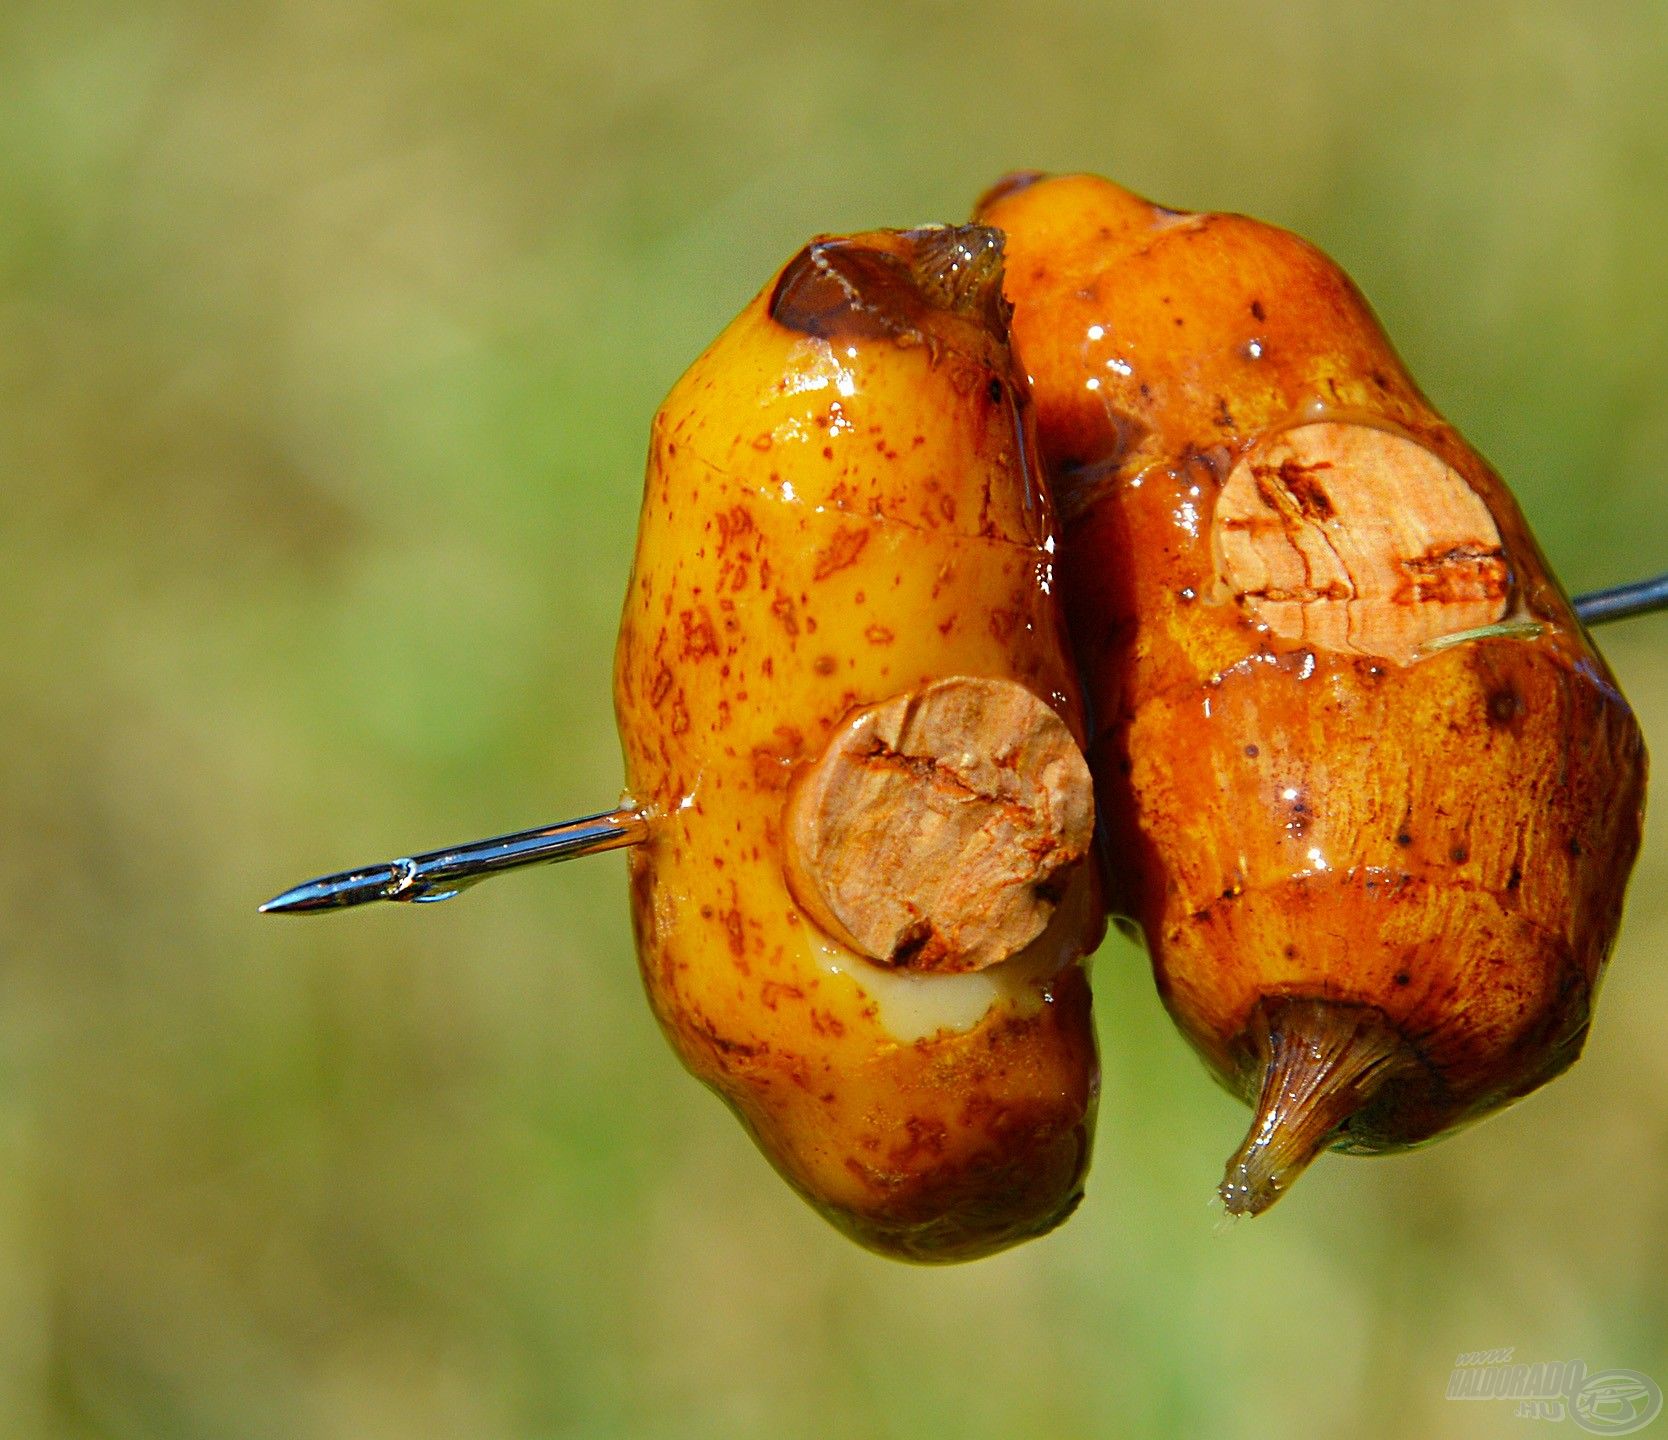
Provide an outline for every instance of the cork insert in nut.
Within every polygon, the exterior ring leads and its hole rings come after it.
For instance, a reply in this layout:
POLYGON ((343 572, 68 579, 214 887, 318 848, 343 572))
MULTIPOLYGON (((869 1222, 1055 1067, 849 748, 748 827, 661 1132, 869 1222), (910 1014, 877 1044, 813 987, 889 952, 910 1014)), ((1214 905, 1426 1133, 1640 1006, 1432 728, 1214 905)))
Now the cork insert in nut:
POLYGON ((1086 761, 1061 717, 1024 687, 1002 680, 952 676, 857 711, 841 725, 818 760, 796 780, 788 802, 785 829, 785 869, 794 894, 814 919, 842 943, 883 964, 940 973, 977 970, 1011 957, 1044 930, 1074 869, 1087 853, 1093 830, 1092 783, 1086 761))
POLYGON ((1430 451, 1404 436, 1369 426, 1329 421, 1304 425, 1279 433, 1258 446, 1233 469, 1218 500, 1214 530, 1222 580, 1280 638, 1407 663, 1425 645, 1442 636, 1495 623, 1506 611, 1511 580, 1498 528, 1483 500, 1459 473, 1430 451))

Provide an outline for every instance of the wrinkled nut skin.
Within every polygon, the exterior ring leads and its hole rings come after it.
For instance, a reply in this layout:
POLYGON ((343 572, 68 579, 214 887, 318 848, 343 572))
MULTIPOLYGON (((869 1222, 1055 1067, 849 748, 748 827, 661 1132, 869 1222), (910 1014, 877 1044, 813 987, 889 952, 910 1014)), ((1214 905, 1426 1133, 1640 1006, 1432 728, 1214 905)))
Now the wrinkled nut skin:
POLYGON ((1321 997, 1379 1007, 1418 1061, 1333 1137, 1341 1149, 1388 1150, 1427 1139, 1534 1089, 1578 1056, 1640 838, 1646 756, 1636 721, 1558 588, 1504 483, 1416 389, 1362 297, 1336 264, 1296 236, 1244 217, 1167 211, 1099 178, 1014 179, 981 202, 978 218, 1005 231, 1015 350, 1032 379, 1039 435, 1064 522, 1063 576, 1079 667, 1097 724, 1090 755, 1111 853, 1113 903, 1141 924, 1167 1009, 1216 1075, 1252 1102, 1261 1077, 1249 1019, 1261 997, 1321 997), (1325 538, 1335 505, 1358 518, 1389 504, 1377 481, 1346 465, 1265 472, 1269 513, 1242 480, 1236 517, 1217 515, 1218 500, 1239 468, 1316 423, 1366 446, 1392 463, 1410 440, 1435 457, 1420 483, 1458 531, 1479 529, 1472 494, 1487 508, 1479 536, 1406 567, 1409 593, 1340 612, 1338 592, 1251 596, 1230 561, 1248 536, 1281 545, 1282 506, 1316 562, 1336 560, 1325 538), (1442 631, 1476 625, 1479 606, 1514 632, 1443 643, 1442 631))
POLYGON ((791 784, 852 710, 952 674, 1017 681, 1058 711, 1081 745, 1084 725, 1052 582, 1052 512, 1035 476, 1029 417, 1012 371, 990 237, 970 227, 961 232, 881 233, 817 242, 799 254, 679 381, 654 420, 639 539, 616 657, 615 694, 631 799, 651 808, 651 839, 629 857, 633 919, 643 977, 654 1011, 684 1064, 730 1104, 782 1175, 843 1232, 881 1253, 922 1262, 973 1258, 1053 1228, 1077 1204, 1089 1155, 1098 1070, 1083 959, 1104 927, 1093 866, 1085 863, 1044 934, 1016 959, 969 976, 892 976, 827 936, 795 901, 784 876, 783 810, 791 784), (967 248, 941 293, 932 289, 935 255, 959 235, 967 248))

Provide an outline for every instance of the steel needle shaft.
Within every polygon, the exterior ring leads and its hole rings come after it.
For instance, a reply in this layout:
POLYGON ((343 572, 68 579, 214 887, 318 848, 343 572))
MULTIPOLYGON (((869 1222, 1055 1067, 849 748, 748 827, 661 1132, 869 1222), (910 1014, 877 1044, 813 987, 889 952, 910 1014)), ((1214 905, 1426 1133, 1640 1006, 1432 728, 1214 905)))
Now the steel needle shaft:
MULTIPOLYGON (((420 903, 449 899, 476 882, 507 870, 564 860, 643 843, 648 838, 648 821, 641 811, 625 808, 552 825, 503 835, 314 879, 284 892, 259 907, 261 913, 300 914, 348 907, 381 900, 420 903)), ((1668 573, 1654 578, 1578 596, 1573 605, 1579 619, 1589 627, 1668 608, 1668 573)))
POLYGON ((1668 573, 1653 578, 1589 593, 1574 599, 1574 610, 1583 624, 1591 626, 1668 608, 1668 573))

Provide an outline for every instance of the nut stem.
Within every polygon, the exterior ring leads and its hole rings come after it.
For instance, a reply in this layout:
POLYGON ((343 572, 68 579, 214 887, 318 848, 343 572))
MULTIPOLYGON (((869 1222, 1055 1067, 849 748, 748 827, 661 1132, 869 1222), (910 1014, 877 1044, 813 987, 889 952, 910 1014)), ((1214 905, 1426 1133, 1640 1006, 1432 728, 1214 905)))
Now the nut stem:
POLYGON ((1256 1041, 1263 1078, 1252 1124, 1242 1145, 1229 1161, 1218 1193, 1227 1212, 1235 1216, 1260 1214, 1274 1203, 1322 1150, 1335 1141, 1341 1128, 1389 1082, 1414 1066, 1414 1057, 1398 1031, 1376 1007, 1339 1001, 1283 998, 1262 1001, 1253 1012, 1250 1029, 1256 1041))

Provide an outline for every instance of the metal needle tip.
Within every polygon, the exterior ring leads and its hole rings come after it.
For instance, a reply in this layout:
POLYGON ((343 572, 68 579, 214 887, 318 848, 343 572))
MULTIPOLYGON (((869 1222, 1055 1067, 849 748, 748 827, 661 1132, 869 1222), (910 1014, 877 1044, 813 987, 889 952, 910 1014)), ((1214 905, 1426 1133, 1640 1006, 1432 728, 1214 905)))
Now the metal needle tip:
POLYGON ((535 864, 550 863, 642 843, 648 837, 648 822, 643 812, 627 808, 495 837, 314 879, 287 890, 259 907, 262 914, 303 914, 383 900, 427 904, 451 898, 463 889, 494 874, 535 864))
POLYGON ((347 872, 315 879, 293 887, 261 905, 258 913, 305 913, 317 910, 355 905, 377 899, 392 898, 401 872, 395 864, 384 864, 365 871, 347 872))

